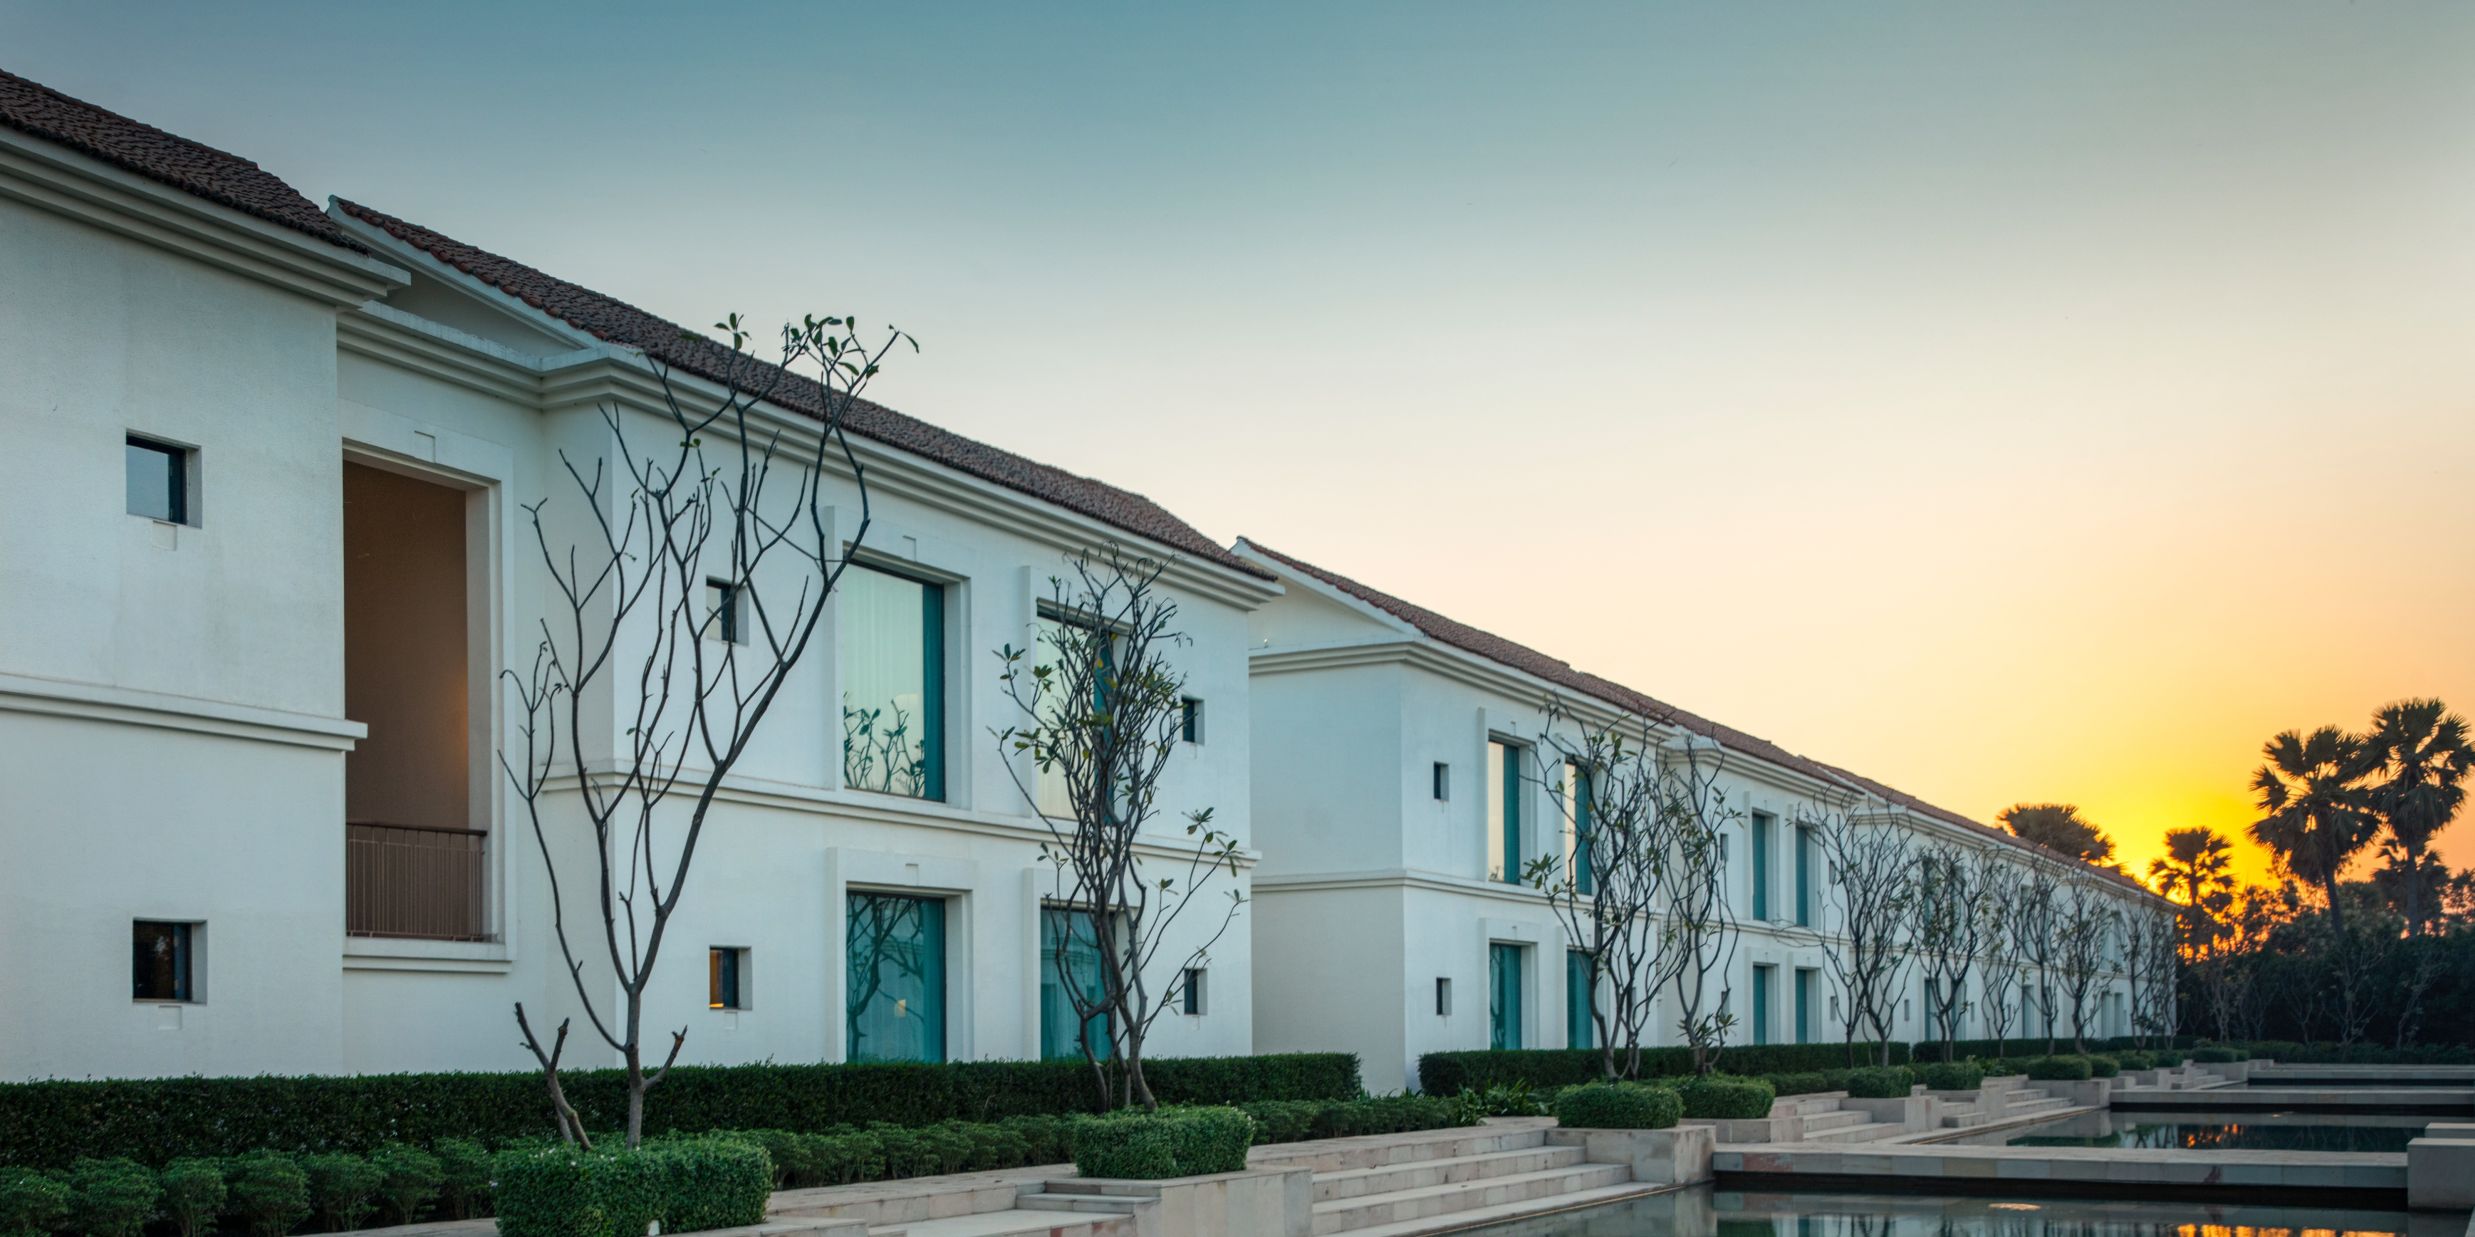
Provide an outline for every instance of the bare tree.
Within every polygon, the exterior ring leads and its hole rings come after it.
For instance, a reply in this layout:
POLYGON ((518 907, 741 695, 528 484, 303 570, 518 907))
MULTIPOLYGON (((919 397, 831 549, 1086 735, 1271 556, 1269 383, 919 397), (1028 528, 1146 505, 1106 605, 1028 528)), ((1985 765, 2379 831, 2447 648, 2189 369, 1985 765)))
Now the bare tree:
POLYGON ((2133 1033, 2143 1048, 2152 1036, 2164 1036, 2170 1042, 2177 1020, 2180 958, 2176 942, 2181 929, 2176 915, 2142 907, 2123 913, 2124 970, 2129 988, 2133 1033))
POLYGON ((2118 914, 2107 895, 2095 885, 2096 877, 2081 875, 2067 881, 2061 895, 2055 919, 2055 959, 2064 994, 2069 999, 2075 1052, 2086 1053, 2086 1025, 2090 1011, 2090 998, 2104 972, 2116 930, 2118 914))
POLYGON ((1669 748, 1663 764, 1663 810, 1672 823, 1667 839, 1670 871, 1663 929, 1675 958, 1674 970, 1679 1012, 1678 1029, 1692 1051, 1696 1074, 1713 1070, 1734 1025, 1731 978, 1741 931, 1727 889, 1726 829, 1744 813, 1729 806, 1717 779, 1724 761, 1723 748, 1714 742, 1689 734, 1669 748))
MULTIPOLYGON (((724 380, 683 384, 663 361, 647 358, 661 392, 661 413, 651 416, 602 405, 605 456, 589 460, 558 452, 581 511, 542 500, 526 507, 546 575, 548 610, 530 672, 505 671, 524 718, 499 762, 522 803, 547 871, 555 942, 577 1000, 594 1033, 618 1056, 626 1078, 626 1146, 641 1142, 645 1094, 677 1061, 687 1030, 674 1031, 658 1065, 647 1069, 645 1001, 713 804, 813 637, 847 561, 843 535, 855 547, 868 530, 865 474, 844 433, 846 417, 896 345, 917 345, 896 329, 871 347, 848 318, 813 318, 783 329, 778 366, 749 356, 737 315, 716 326, 732 339, 724 380), (788 431, 760 408, 808 365, 816 369, 820 423, 788 431), (828 467, 848 475, 860 498, 858 523, 837 533, 821 498, 828 467), (642 449, 632 443, 631 420, 660 426, 660 444, 642 449)), ((586 1146, 589 1139, 558 1078, 570 1021, 563 1020, 546 1046, 519 1002, 514 1013, 525 1044, 543 1070, 561 1137, 586 1146)))
POLYGON ((1594 726, 1553 698, 1546 705, 1547 725, 1534 748, 1542 780, 1566 788, 1552 798, 1565 818, 1566 848, 1528 861, 1525 879, 1543 894, 1572 944, 1585 957, 1591 991, 1590 1010, 1604 1078, 1637 1077, 1643 1038, 1656 1014, 1658 994, 1672 974, 1676 955, 1655 915, 1667 892, 1675 816, 1669 809, 1668 775, 1660 760, 1658 733, 1665 719, 1631 716, 1594 726))
POLYGON ((1978 949, 1983 978, 1980 985, 1986 996, 1984 1015, 1988 1034, 1996 1043, 1996 1057, 2007 1055, 2007 1040, 2017 1019, 2024 1018, 2026 998, 2022 992, 2020 1006, 2014 1007, 2011 996, 2022 989, 2021 968, 2025 944, 2016 929, 2024 880, 2020 868, 1996 855, 1987 870, 1980 896, 1984 907, 1985 926, 1978 949))
POLYGON ((1967 994, 1988 929, 1986 889, 1999 863, 1988 851, 1939 840, 1919 847, 1915 859, 1916 895, 1910 905, 1910 948, 1927 981, 1925 1014, 1930 1035, 1942 1041, 1943 1060, 1953 1060, 1960 1021, 1973 1005, 1967 994))
POLYGON ((2062 894, 2061 859, 2034 852, 2023 869, 2014 904, 2014 917, 2011 930, 2022 946, 2021 954, 2034 980, 2029 990, 2043 1024, 2048 1056, 2056 1052, 2059 1021, 2057 1003, 2057 936, 2062 894))
POLYGON ((1878 1064, 1889 1065, 1893 1018, 1909 962, 1908 933, 1917 884, 1909 840, 1898 827, 1877 819, 1878 811, 1857 812, 1843 805, 1797 808, 1796 826, 1808 829, 1827 866, 1825 929, 1820 933, 1827 965, 1840 998, 1838 1014, 1852 1061, 1860 1032, 1867 1034, 1878 1064))
POLYGON ((1236 919, 1245 897, 1231 889, 1225 911, 1197 945, 1178 951, 1175 928, 1216 870, 1236 874, 1241 856, 1236 838, 1214 828, 1210 806, 1186 809, 1183 842, 1155 832, 1160 784, 1179 752, 1184 716, 1184 677, 1170 657, 1189 640, 1175 625, 1178 607, 1159 587, 1169 564, 1113 546, 1068 557, 1068 575, 1052 579, 1037 654, 1010 646, 1000 649, 1001 683, 1020 714, 1013 725, 994 731, 1019 790, 1050 833, 1041 851, 1054 868, 1061 907, 1082 922, 1056 941, 1049 960, 1085 1034, 1078 1036, 1103 1106, 1158 1107, 1143 1074, 1143 1047, 1151 1026, 1172 1004, 1178 979, 1154 987, 1157 963, 1174 959, 1178 976, 1203 960, 1236 919), (1072 964, 1079 932, 1099 960, 1096 990, 1072 964), (1088 1031, 1104 1027, 1105 1055, 1088 1031), (1116 1063, 1123 1092, 1111 1084, 1110 1060, 1116 1063))

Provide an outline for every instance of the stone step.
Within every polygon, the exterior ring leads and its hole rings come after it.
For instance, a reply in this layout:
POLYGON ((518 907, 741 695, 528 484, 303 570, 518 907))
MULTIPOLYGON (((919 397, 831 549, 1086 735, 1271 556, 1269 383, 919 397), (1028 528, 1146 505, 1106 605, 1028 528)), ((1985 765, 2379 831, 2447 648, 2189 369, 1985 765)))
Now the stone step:
POLYGON ((1941 1125, 1946 1128, 1967 1129, 1995 1120, 1996 1113, 1976 1108, 1960 1108, 1943 1112, 1941 1116, 1941 1125))
POLYGON ((866 1229, 870 1237, 1134 1237, 1136 1229, 1131 1215, 1066 1213, 1045 1209, 1012 1209, 1008 1210, 892 1224, 866 1229))
POLYGON ((2073 1106, 2069 1100, 2057 1097, 2047 1097, 2041 1099, 2013 1104, 2005 1109, 2003 1115, 2007 1118, 2057 1110, 2073 1106))
POLYGON ((1591 1207, 1655 1193, 1666 1187, 1627 1183, 1549 1197, 1501 1204, 1344 1231, 1347 1237, 1429 1237, 1434 1234, 1455 1233, 1475 1228, 1503 1224, 1532 1217, 1591 1207))
POLYGON ((1905 1132, 1905 1124, 1876 1122, 1844 1127, 1808 1135, 1806 1141, 1821 1143, 1835 1143, 1872 1141, 1905 1132))
POLYGON ((1313 1232, 1318 1237, 1479 1209, 1631 1184, 1629 1167, 1610 1164, 1588 1164, 1348 1198, 1314 1204, 1313 1232))
POLYGON ((1809 1116, 1840 1110, 1840 1101, 1846 1097, 1845 1091, 1807 1094, 1789 1097, 1774 1101, 1772 1116, 1809 1116))
POLYGON ((2025 1086, 2009 1091, 2012 1107, 2020 1103, 2051 1098, 2051 1092, 2041 1088, 2025 1086))
POLYGON ((1540 1146, 1446 1159, 1412 1161, 1400 1164, 1316 1174, 1314 1178, 1314 1202, 1324 1202, 1573 1166, 1584 1161, 1581 1148, 1540 1146))
POLYGON ((1529 1122, 1380 1137, 1344 1139, 1258 1148, 1249 1159, 1254 1166, 1305 1166, 1321 1174, 1428 1160, 1449 1159, 1543 1146, 1549 1121, 1538 1119, 1529 1122))
POLYGON ((1803 1127, 1806 1137, 1810 1139, 1815 1133, 1867 1123, 1868 1114, 1855 1110, 1834 1109, 1805 1116, 1803 1127))

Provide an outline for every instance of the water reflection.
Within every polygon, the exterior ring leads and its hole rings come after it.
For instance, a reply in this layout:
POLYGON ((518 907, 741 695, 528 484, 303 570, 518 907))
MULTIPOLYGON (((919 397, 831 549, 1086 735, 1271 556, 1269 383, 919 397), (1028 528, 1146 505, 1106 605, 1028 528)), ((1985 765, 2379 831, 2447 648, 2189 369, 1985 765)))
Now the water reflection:
POLYGON ((2001 1199, 1997 1198, 1749 1192, 1704 1187, 1477 1231, 1472 1237, 2033 1237, 2462 1237, 2464 1218, 2311 1206, 2285 1207, 2170 1201, 2001 1199))
POLYGON ((2337 1114, 2298 1112, 2198 1112, 2144 1113, 2100 1110, 2020 1129, 1951 1140, 1958 1145, 2085 1147, 2145 1149, 2322 1151, 2330 1152, 2402 1152, 2433 1118, 2428 1114, 2337 1114))

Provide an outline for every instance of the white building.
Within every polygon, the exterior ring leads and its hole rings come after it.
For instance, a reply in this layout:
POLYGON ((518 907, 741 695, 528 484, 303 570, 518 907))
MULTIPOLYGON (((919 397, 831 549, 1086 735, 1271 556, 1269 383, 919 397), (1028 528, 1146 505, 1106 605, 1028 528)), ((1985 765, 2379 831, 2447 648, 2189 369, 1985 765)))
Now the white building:
MULTIPOLYGON (((546 585, 519 505, 571 494, 554 453, 591 462, 610 449, 601 407, 650 417, 649 352, 696 380, 698 355, 670 322, 360 205, 315 206, 257 166, 0 73, 0 608, 0 1078, 526 1068, 509 1009, 522 1000, 554 1022, 575 1007, 550 931, 541 857, 495 763, 515 713, 498 671, 530 663, 546 585)), ((649 1024, 689 1027, 685 1061, 1018 1058, 1075 1051, 1039 957, 1053 876, 1036 848, 1043 835, 988 729, 1009 720, 994 649, 1031 645, 1048 579, 1072 552, 1114 543, 1176 560, 1165 582, 1192 643, 1177 660, 1213 726, 1177 756, 1163 802, 1213 808, 1220 829, 1248 838, 1247 613, 1277 591, 1269 572, 1222 549, 1147 500, 875 408, 853 423, 876 519, 823 631, 714 813, 658 979, 649 1024), (919 777, 877 792, 845 783, 844 710, 892 704, 917 717, 919 777), (852 985, 847 919, 870 911, 899 925, 904 974, 852 985)), ((1214 949, 1196 1007, 1161 1019, 1149 1047, 1158 1055, 1245 1053, 1252 1046, 1249 933, 1234 931, 1214 949)), ((798 435, 808 415, 789 391, 763 414, 798 435)), ((858 493, 836 469, 826 495, 845 519, 858 493)))
MULTIPOLYGON (((1280 573, 1284 594, 1252 613, 1255 832, 1265 859, 1255 875, 1256 1045, 1263 1052, 1341 1047, 1360 1053, 1369 1087, 1414 1086, 1418 1057, 1439 1050, 1588 1046, 1587 972, 1548 897, 1523 879, 1523 861, 1556 852, 1569 821, 1532 749, 1549 730, 1549 700, 1601 727, 1625 718, 1672 718, 1664 732, 1705 745, 1728 809, 1725 882, 1740 936, 1717 979, 1737 1023, 1729 1043, 1839 1042, 1840 1002, 1824 953, 1840 936, 1827 867, 1798 819, 1852 801, 1868 822, 2026 857, 2019 840, 1857 775, 1670 706, 1548 656, 1305 562, 1241 540, 1238 550, 1280 573)), ((2091 999, 2091 1034, 2129 1033, 2125 980, 2113 973, 2091 999)), ((1920 974, 1898 1003, 1893 1036, 1916 1041, 1930 1036, 1920 974)), ((1981 1034, 1983 1002, 2021 1003, 2013 982, 1975 993, 1960 1035, 1981 1034)), ((2154 911, 2163 904, 2118 874, 2088 869, 2111 894, 2154 911)), ((1657 1043, 1680 1043, 1678 1001, 1670 991, 1653 1026, 1657 1043)), ((1569 720, 1555 731, 1579 739, 1569 720)))

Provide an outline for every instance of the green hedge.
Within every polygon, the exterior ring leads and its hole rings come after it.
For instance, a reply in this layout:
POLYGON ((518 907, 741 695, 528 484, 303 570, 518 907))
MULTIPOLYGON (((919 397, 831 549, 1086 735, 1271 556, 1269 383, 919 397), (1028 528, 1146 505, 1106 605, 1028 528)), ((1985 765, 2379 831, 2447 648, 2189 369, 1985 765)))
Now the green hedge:
MULTIPOLYGON (((367 1153, 388 1142, 427 1146, 453 1136, 495 1145, 551 1129, 540 1075, 528 1072, 68 1081, 0 1084, 0 1163, 62 1169, 82 1158, 126 1157, 154 1167, 182 1157, 227 1156, 256 1151, 367 1153)), ((1011 1116, 1086 1112, 1094 1108, 1091 1068, 1080 1060, 962 1062, 938 1064, 778 1064, 678 1067, 647 1098, 647 1134, 759 1128, 819 1128, 832 1123, 930 1125, 947 1120, 992 1121, 1011 1116)), ((1162 1104, 1216 1105, 1269 1100, 1344 1100, 1362 1094, 1357 1059, 1348 1053, 1147 1060, 1146 1079, 1162 1104)), ((624 1118, 624 1077, 617 1069, 563 1072, 562 1085, 590 1129, 616 1129, 624 1118)))
MULTIPOLYGON (((1969 1058, 1996 1059, 2014 1055, 2036 1055, 2041 1053, 2047 1042, 2046 1036, 2015 1035, 2004 1040, 1972 1039, 1954 1041, 1953 1060, 1964 1060, 1969 1058)), ((2089 1051, 2139 1050, 2144 1046, 2138 1038, 2127 1037, 2091 1037, 2085 1041, 2089 1051)), ((1912 1045, 1909 1060, 1918 1063, 1943 1060, 1943 1046, 1940 1040, 1925 1040, 1912 1045)), ((2054 1037, 2057 1047, 2067 1048, 2074 1042, 2066 1031, 2054 1037)), ((2166 1037, 2150 1036, 2146 1047, 2167 1047, 2166 1037)), ((2194 1041, 2183 1036, 2177 1043, 2187 1045, 2194 1041)), ((2067 1023, 2067 1010, 2061 1015, 2067 1023)))
POLYGON ((607 1151, 584 1152, 564 1145, 501 1153, 495 1166, 499 1237, 641 1237, 664 1212, 663 1173, 654 1158, 643 1152, 607 1151))
MULTIPOLYGON (((1433 1095, 1455 1095, 1465 1090, 1520 1083, 1542 1089, 1601 1080, 1601 1054, 1595 1049, 1482 1050, 1429 1053, 1420 1057, 1418 1068, 1420 1090, 1433 1095)), ((1875 1044, 1796 1044, 1728 1047, 1720 1056, 1719 1065, 1729 1073, 1746 1076, 1845 1068, 1874 1059, 1875 1044)), ((1681 1076, 1693 1074, 1692 1051, 1685 1047, 1644 1048, 1640 1056, 1643 1077, 1681 1076)), ((1890 1046, 1894 1063, 1908 1060, 1908 1047, 1896 1043, 1890 1046)))
POLYGON ((2091 1054, 2084 1058, 2088 1063, 2091 1078, 2110 1078, 2119 1076, 2123 1068, 2119 1060, 2112 1056, 2100 1054, 2091 1054))
POLYGON ((658 1172, 662 1199, 661 1226, 664 1233, 676 1233, 762 1224, 774 1183, 773 1167, 764 1148, 751 1142, 721 1134, 659 1140, 644 1144, 642 1153, 650 1157, 658 1172))
POLYGON ((1591 1082, 1567 1088, 1555 1097, 1550 1107, 1560 1127, 1592 1129, 1659 1129, 1675 1126, 1683 1114, 1683 1099, 1676 1093, 1663 1087, 1634 1083, 1591 1082))
POLYGON ((1756 1119, 1768 1117, 1776 1094, 1773 1084, 1763 1079, 1709 1075, 1704 1077, 1683 1079, 1670 1084, 1682 1101, 1684 1116, 1704 1120, 1756 1119))
POLYGON ((2231 1047, 2212 1045, 2194 1049, 2189 1057, 2195 1063, 2214 1064, 2232 1063, 2246 1059, 2241 1049, 2231 1047))
POLYGON ((2053 1056, 2032 1059, 2027 1062, 2024 1071, 2029 1079, 2035 1081, 2084 1081, 2090 1079, 2093 1073, 2091 1060, 2087 1057, 2069 1056, 2053 1056))
POLYGON ((1905 1066, 1863 1068, 1849 1071, 1843 1087, 1852 1098, 1899 1098, 1911 1095, 1916 1079, 1915 1071, 1905 1066))
POLYGON ((1164 1108, 1152 1113, 1127 1113, 1085 1118, 1074 1130, 1074 1162, 1079 1173, 1086 1178, 1160 1179, 1242 1171, 1255 1133, 1253 1120, 1241 1110, 1224 1107, 1164 1108))
POLYGON ((1934 1062, 1915 1067, 1918 1078, 1928 1089, 1940 1091, 1972 1091, 1981 1088, 1985 1074, 1984 1067, 1972 1061, 1947 1063, 1934 1062))
POLYGON ((28 1169, 0 1167, 0 1237, 46 1237, 70 1216, 74 1196, 68 1183, 57 1175, 28 1169))

